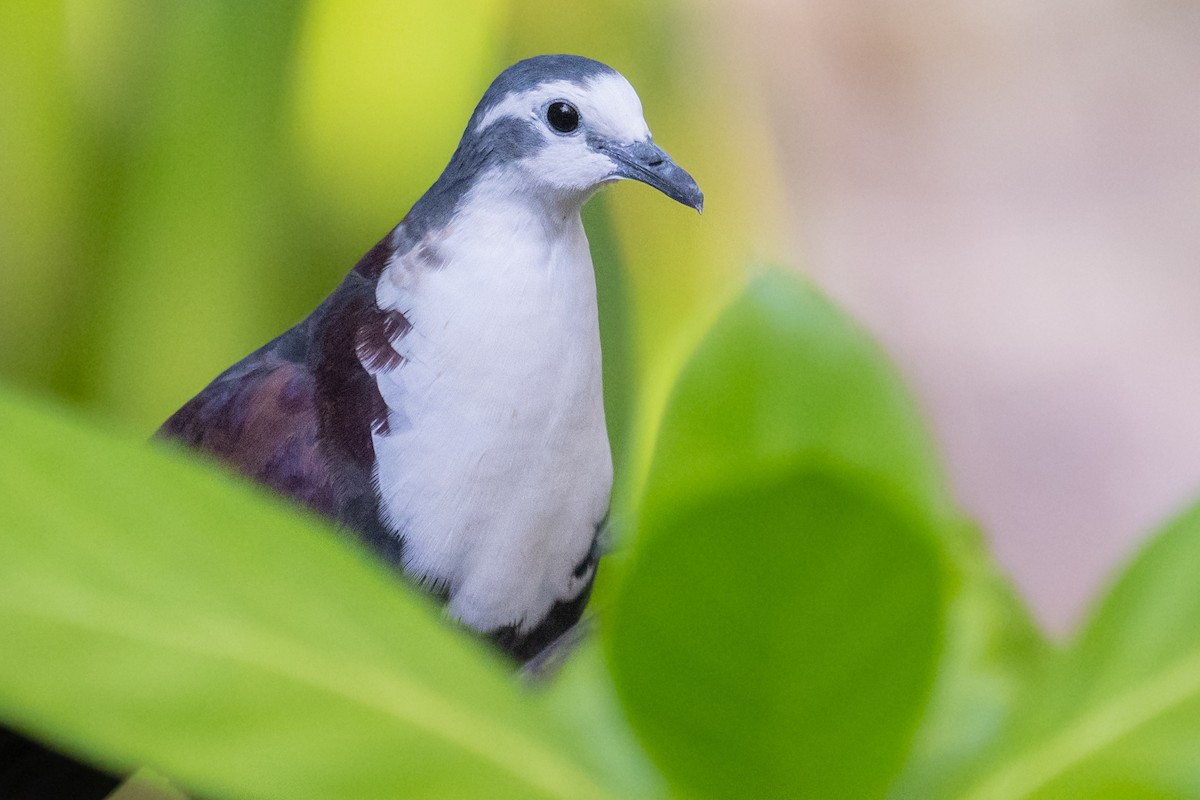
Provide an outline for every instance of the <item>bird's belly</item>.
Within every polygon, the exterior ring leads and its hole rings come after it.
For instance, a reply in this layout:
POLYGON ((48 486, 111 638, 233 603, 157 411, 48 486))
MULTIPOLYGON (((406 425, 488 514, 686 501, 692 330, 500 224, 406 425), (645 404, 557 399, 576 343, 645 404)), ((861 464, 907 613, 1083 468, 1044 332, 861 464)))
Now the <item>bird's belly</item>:
MULTIPOLYGON (((497 308, 459 309, 439 327, 432 316, 414 321, 403 347, 404 362, 394 370, 375 376, 390 408, 389 432, 374 435, 378 483, 385 522, 404 537, 404 569, 424 582, 449 590, 449 613, 480 632, 515 625, 524 632, 537 624, 557 601, 575 597, 592 578, 590 567, 576 576, 576 567, 584 560, 608 507, 612 472, 602 399, 599 345, 592 300, 591 321, 572 312, 511 321, 497 308)), ((536 297, 539 309, 555 307, 536 297)))

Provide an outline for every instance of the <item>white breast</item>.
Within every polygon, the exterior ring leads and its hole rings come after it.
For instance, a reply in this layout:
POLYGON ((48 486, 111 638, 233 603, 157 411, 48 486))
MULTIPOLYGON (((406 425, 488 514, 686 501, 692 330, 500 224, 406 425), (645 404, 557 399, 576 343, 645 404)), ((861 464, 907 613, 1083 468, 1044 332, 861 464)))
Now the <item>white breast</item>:
POLYGON ((577 210, 563 216, 525 205, 498 185, 484 185, 472 194, 441 238, 390 264, 378 284, 379 307, 402 311, 412 327, 392 345, 404 358, 398 367, 374 376, 390 410, 388 434, 373 436, 384 521, 404 536, 404 567, 410 574, 450 591, 449 613, 482 632, 513 624, 526 631, 543 617, 556 600, 574 598, 592 574, 576 577, 572 571, 584 558, 609 504, 612 470, 603 409, 595 282, 587 242, 577 210))

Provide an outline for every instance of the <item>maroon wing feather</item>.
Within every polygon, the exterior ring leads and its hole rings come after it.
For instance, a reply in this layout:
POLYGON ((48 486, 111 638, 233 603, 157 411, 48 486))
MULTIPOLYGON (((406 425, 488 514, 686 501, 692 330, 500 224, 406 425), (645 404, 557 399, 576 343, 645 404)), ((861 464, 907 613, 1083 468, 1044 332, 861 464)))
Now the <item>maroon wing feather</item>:
POLYGON ((314 375, 304 364, 285 360, 266 347, 228 370, 169 418, 157 434, 174 439, 230 465, 244 475, 331 517, 335 515, 332 471, 318 444, 319 422, 314 375))
POLYGON ((407 331, 408 323, 401 312, 380 310, 375 302, 376 283, 391 252, 391 234, 369 251, 332 294, 306 319, 224 372, 165 422, 158 433, 222 461, 249 477, 327 516, 354 533, 393 564, 401 564, 403 537, 382 521, 373 477, 375 457, 371 432, 384 433, 388 430, 388 408, 364 362, 374 370, 397 367, 401 357, 391 348, 391 340, 407 331))

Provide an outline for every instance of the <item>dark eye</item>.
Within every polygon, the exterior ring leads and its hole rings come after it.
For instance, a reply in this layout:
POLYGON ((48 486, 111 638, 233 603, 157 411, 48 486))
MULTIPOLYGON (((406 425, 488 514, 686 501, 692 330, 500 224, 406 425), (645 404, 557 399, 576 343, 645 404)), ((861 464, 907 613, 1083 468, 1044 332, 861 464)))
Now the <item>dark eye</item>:
POLYGON ((547 122, 556 130, 563 133, 569 133, 577 129, 580 120, 578 110, 572 105, 565 102, 559 101, 551 104, 546 111, 547 122))

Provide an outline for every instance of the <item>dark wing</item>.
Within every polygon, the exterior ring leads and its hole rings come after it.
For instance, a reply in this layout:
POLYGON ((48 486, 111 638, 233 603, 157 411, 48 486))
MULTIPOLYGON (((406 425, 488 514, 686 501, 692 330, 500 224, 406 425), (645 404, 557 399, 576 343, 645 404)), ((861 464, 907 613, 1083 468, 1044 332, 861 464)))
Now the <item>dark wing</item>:
POLYGON ((329 516, 335 516, 332 468, 322 453, 319 440, 320 425, 315 375, 303 361, 303 342, 298 353, 296 340, 305 334, 300 325, 229 368, 168 419, 157 433, 220 460, 248 477, 329 516))
POLYGON ((163 424, 159 434, 216 458, 251 478, 335 520, 355 533, 389 562, 399 565, 402 558, 402 537, 382 522, 374 482, 374 451, 371 432, 387 432, 388 409, 364 363, 376 370, 396 365, 401 358, 389 345, 392 338, 407 329, 407 321, 399 311, 380 311, 375 302, 376 281, 389 252, 386 239, 370 251, 340 285, 307 319, 225 371, 163 424))

